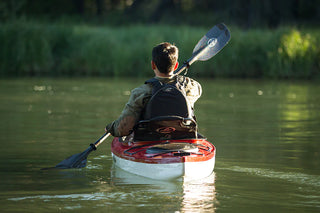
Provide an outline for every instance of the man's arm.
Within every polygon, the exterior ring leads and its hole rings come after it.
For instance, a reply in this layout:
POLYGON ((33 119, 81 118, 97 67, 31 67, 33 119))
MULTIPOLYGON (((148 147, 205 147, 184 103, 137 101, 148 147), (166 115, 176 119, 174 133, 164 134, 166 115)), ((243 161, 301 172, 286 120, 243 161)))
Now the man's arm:
POLYGON ((151 90, 150 86, 147 85, 143 85, 131 91, 131 94, 128 102, 125 106, 119 118, 106 126, 106 131, 111 133, 113 136, 118 137, 125 136, 129 135, 132 131, 134 126, 139 120, 146 103, 146 99, 151 95, 151 90))

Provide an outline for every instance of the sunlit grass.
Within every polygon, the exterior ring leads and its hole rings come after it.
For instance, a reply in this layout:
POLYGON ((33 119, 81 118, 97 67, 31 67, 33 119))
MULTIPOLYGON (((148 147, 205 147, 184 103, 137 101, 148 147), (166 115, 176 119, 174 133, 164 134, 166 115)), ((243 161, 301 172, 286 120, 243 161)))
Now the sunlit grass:
POLYGON ((278 49, 278 58, 277 62, 280 64, 278 66, 282 68, 285 72, 281 73, 287 73, 288 76, 305 77, 311 77, 313 72, 315 72, 315 68, 317 65, 317 60, 319 63, 319 46, 317 46, 318 41, 317 41, 315 36, 308 33, 303 33, 295 29, 294 29, 289 32, 285 34, 281 37, 281 43, 278 49))

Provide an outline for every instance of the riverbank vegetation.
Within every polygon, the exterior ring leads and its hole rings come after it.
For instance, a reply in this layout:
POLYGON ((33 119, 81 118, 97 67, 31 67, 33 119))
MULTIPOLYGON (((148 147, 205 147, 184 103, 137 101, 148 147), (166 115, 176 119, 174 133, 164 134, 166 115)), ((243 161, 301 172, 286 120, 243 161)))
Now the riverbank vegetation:
MULTIPOLYGON (((196 43, 209 29, 204 27, 165 25, 135 25, 115 27, 110 26, 78 24, 46 23, 34 21, 18 20, 0 24, 0 76, 137 76, 141 77, 150 76, 150 57, 152 47, 159 42, 166 41, 175 43, 180 48, 180 63, 189 58, 196 43)), ((189 75, 205 77, 276 78, 301 78, 308 79, 320 77, 320 29, 301 29, 293 27, 279 27, 275 29, 253 29, 245 30, 229 25, 232 37, 230 43, 210 61, 196 63, 190 69, 189 75)))
POLYGON ((152 47, 160 42, 168 41, 176 44, 180 50, 180 64, 191 56, 193 48, 199 40, 213 25, 223 22, 230 28, 232 38, 229 44, 210 61, 196 63, 191 67, 188 75, 205 77, 262 78, 311 79, 320 78, 320 30, 318 22, 320 16, 318 0, 284 0, 280 2, 275 0, 266 1, 246 0, 228 0, 222 1, 210 0, 74 0, 70 1, 60 0, 6 0, 0 2, 0 76, 6 77, 35 76, 108 76, 143 77, 150 76, 150 57, 152 47))

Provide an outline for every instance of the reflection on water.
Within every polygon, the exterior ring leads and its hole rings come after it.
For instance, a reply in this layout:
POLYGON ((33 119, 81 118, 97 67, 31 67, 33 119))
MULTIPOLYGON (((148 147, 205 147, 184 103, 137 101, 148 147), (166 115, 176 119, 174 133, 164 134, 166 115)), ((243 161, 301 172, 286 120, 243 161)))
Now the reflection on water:
POLYGON ((217 202, 216 198, 215 185, 215 173, 213 173, 213 174, 206 178, 199 180, 195 180, 188 182, 183 183, 183 198, 181 211, 184 212, 215 212, 217 202))
POLYGON ((282 136, 286 141, 287 143, 294 142, 297 137, 301 137, 305 138, 308 136, 312 137, 314 132, 310 131, 317 120, 316 119, 320 115, 316 115, 314 110, 315 106, 312 100, 316 98, 314 95, 314 91, 309 91, 309 87, 293 85, 286 88, 284 92, 284 97, 281 101, 279 107, 281 115, 281 122, 279 123, 282 130, 282 136))
POLYGON ((168 196, 177 196, 181 195, 180 203, 180 209, 174 212, 215 212, 215 205, 217 202, 216 198, 215 185, 215 173, 213 173, 209 176, 205 178, 197 180, 183 181, 165 181, 155 180, 132 174, 125 171, 115 166, 112 170, 112 181, 114 185, 148 185, 148 191, 153 192, 159 192, 164 193, 168 196))

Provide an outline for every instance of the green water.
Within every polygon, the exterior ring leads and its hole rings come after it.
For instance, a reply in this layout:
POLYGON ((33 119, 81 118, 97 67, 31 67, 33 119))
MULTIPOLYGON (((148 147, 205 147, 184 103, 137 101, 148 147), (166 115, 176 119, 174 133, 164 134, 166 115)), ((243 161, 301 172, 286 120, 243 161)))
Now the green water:
POLYGON ((309 82, 234 80, 214 80, 198 79, 203 86, 203 95, 196 105, 196 111, 200 130, 217 148, 215 173, 206 179, 190 182, 160 182, 132 175, 113 167, 110 150, 110 137, 96 151, 90 154, 87 167, 79 170, 40 170, 41 168, 53 166, 69 156, 83 151, 103 134, 105 125, 117 117, 128 97, 130 89, 139 85, 144 80, 78 79, 13 79, 0 81, 0 130, 2 151, 0 157, 0 198, 1 212, 273 212, 320 212, 320 87, 318 83, 309 82))

